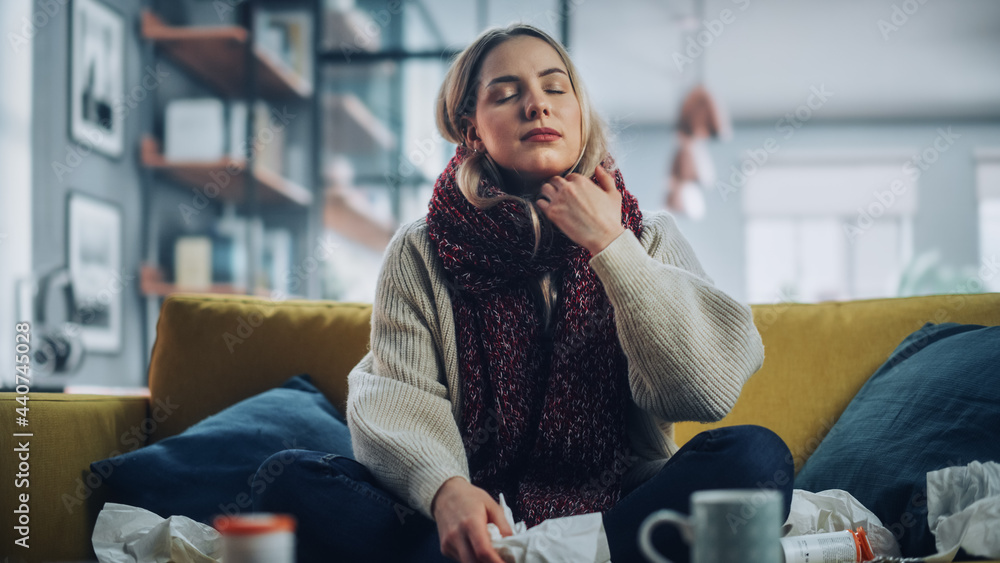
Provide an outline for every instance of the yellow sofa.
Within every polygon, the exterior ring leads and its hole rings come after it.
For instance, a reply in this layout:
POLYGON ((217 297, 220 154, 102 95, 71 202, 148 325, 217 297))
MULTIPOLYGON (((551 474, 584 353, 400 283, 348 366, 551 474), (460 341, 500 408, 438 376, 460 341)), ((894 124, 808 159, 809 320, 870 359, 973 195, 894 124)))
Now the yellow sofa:
MULTIPOLYGON (((6 513, 0 531, 0 554, 12 561, 75 561, 94 559, 89 536, 106 495, 99 475, 90 474, 89 463, 180 433, 194 423, 242 399, 277 386, 296 373, 308 373, 332 402, 342 409, 346 399, 346 375, 367 351, 371 304, 298 301, 273 302, 257 298, 177 294, 164 300, 149 372, 150 398, 32 393, 30 399, 29 488, 14 488, 19 461, 5 445, 0 461, 0 497, 6 513), (20 493, 29 493, 29 550, 13 545, 18 535, 10 523, 13 509, 20 493)), ((753 305, 755 322, 766 347, 764 367, 750 379, 730 416, 715 424, 677 423, 674 439, 681 444, 700 431, 718 426, 752 423, 772 428, 788 443, 799 469, 860 388, 903 338, 927 322, 953 322, 1000 326, 1000 294, 948 295, 807 304, 753 305)), ((14 427, 15 394, 2 393, 4 445, 18 428, 14 427)))

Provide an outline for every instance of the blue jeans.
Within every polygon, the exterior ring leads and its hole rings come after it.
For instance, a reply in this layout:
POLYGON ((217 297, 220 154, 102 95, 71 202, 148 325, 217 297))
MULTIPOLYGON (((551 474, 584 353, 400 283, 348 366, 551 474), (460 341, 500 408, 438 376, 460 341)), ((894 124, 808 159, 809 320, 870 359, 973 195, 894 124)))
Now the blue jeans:
MULTIPOLYGON (((381 488, 371 473, 359 463, 347 457, 305 450, 294 450, 278 453, 287 465, 280 475, 258 473, 253 484, 255 511, 291 513, 298 519, 298 562, 345 561, 403 561, 424 562, 451 561, 441 554, 436 524, 381 488)), ((652 478, 623 496, 617 504, 603 515, 612 561, 622 563, 645 561, 638 550, 637 535, 639 525, 651 512, 666 508, 689 514, 689 499, 692 492, 707 489, 747 488, 767 488, 781 491, 784 496, 784 519, 789 512, 795 470, 789 449, 776 434, 762 427, 747 425, 721 428, 700 433, 683 446, 652 478)), ((653 533, 653 544, 662 553, 677 563, 689 561, 688 549, 673 526, 657 526, 653 533)))

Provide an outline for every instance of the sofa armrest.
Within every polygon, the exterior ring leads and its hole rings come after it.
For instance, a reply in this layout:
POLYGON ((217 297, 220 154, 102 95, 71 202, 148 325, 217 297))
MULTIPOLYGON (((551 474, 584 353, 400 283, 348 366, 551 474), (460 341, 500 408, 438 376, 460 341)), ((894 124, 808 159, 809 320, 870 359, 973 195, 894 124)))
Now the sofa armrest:
POLYGON ((29 426, 15 426, 15 408, 21 408, 14 393, 0 393, 0 409, 3 419, 4 444, 11 443, 14 451, 5 451, 0 458, 0 497, 4 506, 19 506, 21 494, 28 494, 28 550, 23 550, 14 543, 20 536, 13 524, 0 527, 0 542, 15 560, 42 561, 84 560, 93 558, 91 536, 96 517, 104 503, 106 492, 102 486, 105 476, 90 474, 89 463, 140 448, 157 421, 149 416, 149 399, 145 397, 30 393, 27 403, 29 426), (30 437, 14 437, 14 433, 32 433, 30 437))

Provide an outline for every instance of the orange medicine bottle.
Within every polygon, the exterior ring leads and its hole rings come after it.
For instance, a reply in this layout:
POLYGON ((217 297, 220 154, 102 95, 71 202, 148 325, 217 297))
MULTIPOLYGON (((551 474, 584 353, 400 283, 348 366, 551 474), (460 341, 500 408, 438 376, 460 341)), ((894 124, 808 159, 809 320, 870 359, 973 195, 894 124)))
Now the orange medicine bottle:
POLYGON ((812 534, 781 538, 784 559, 784 563, 857 563, 874 560, 874 556, 863 527, 859 527, 856 531, 846 530, 836 532, 812 534))
POLYGON ((295 531, 296 523, 294 517, 285 514, 255 513, 250 515, 218 516, 213 521, 215 529, 221 534, 223 541, 223 562, 228 563, 295 563, 295 531))

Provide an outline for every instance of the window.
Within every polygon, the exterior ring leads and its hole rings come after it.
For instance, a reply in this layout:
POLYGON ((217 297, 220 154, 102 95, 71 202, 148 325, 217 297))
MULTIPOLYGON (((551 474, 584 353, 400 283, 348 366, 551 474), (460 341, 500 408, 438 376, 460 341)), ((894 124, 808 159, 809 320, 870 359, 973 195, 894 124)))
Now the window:
POLYGON ((747 295, 751 303, 770 303, 782 301, 812 302, 895 296, 901 273, 912 253, 912 218, 917 206, 916 179, 904 166, 907 156, 902 153, 880 154, 867 153, 818 153, 790 155, 759 168, 746 180, 743 202, 746 215, 747 295))

